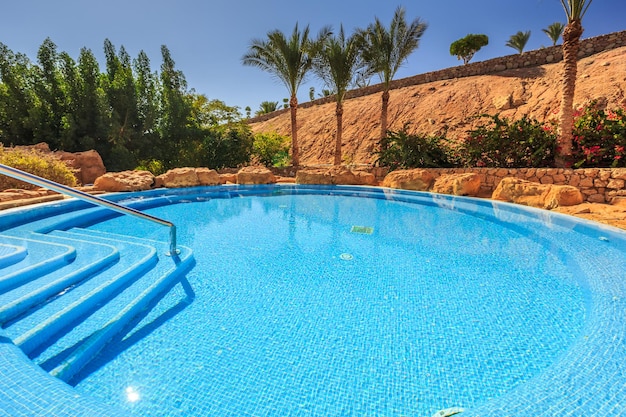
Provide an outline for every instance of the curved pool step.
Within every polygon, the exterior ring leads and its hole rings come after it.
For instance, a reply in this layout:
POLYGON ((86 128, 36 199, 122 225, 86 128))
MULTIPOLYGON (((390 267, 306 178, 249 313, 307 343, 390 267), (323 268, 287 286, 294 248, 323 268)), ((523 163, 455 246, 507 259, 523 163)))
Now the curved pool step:
POLYGON ((120 256, 119 252, 115 246, 107 244, 97 243, 83 239, 67 238, 68 237, 46 235, 39 237, 48 241, 72 246, 76 252, 76 256, 72 263, 57 269, 37 279, 24 284, 10 291, 0 294, 0 325, 4 325, 27 313, 36 307, 40 307, 45 303, 57 296, 71 290, 84 281, 108 268, 119 260, 120 256))
POLYGON ((13 263, 1 269, 0 270, 0 294, 10 291, 24 284, 47 274, 55 270, 71 263, 76 257, 76 251, 72 246, 30 238, 20 238, 4 235, 0 235, 0 241, 5 244, 9 244, 21 247, 29 254, 17 262, 13 263))
MULTIPOLYGON (((97 356, 112 339, 120 340, 176 285, 195 264, 192 251, 182 246, 177 256, 166 256, 170 249, 168 243, 84 229, 73 229, 67 230, 53 230, 46 234, 19 232, 28 238, 6 237, 0 243, 16 246, 7 248, 4 253, 24 253, 23 258, 0 269, 0 279, 8 279, 4 293, 0 293, 0 322, 6 335, 27 355, 44 369, 68 382, 97 356), (19 274, 25 274, 28 279, 13 281, 19 274)), ((184 290, 188 295, 194 291, 184 290)))
MULTIPOLYGON (((158 260, 155 248, 147 245, 123 241, 116 241, 115 245, 120 253, 120 259, 116 264, 105 270, 75 289, 45 305, 24 319, 13 324, 5 330, 15 343, 29 356, 36 351, 47 347, 82 320, 97 310, 99 305, 119 293, 156 265, 158 260)), ((72 236, 66 232, 53 232, 53 235, 72 236)), ((100 243, 113 243, 109 240, 99 242, 94 236, 93 241, 100 243)))
MULTIPOLYGON (((159 271, 154 273, 156 280, 149 276, 146 281, 153 281, 146 288, 105 324, 86 338, 80 341, 80 345, 72 349, 71 354, 51 370, 49 374, 68 382, 98 355, 109 342, 121 333, 129 331, 136 318, 151 308, 181 280, 194 265, 195 261, 190 250, 184 247, 180 247, 180 253, 176 256, 160 258, 162 266, 159 271)), ((164 249, 169 248, 165 244, 164 249)))
POLYGON ((21 261, 27 256, 28 252, 25 247, 10 244, 0 243, 0 269, 2 269, 10 266, 21 261))

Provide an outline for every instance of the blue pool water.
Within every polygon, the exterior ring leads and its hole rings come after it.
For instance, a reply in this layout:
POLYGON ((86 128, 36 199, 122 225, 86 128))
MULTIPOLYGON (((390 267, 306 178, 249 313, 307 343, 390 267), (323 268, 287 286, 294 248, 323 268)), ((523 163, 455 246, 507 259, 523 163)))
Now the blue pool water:
MULTIPOLYGON (((568 259, 535 240, 532 232, 489 219, 431 205, 350 196, 284 195, 219 198, 164 206, 148 210, 150 214, 177 221, 181 244, 193 248, 198 265, 187 277, 197 296, 194 302, 146 338, 133 345, 78 384, 78 388, 142 416, 173 415, 343 416, 348 415, 425 416, 450 407, 474 408, 526 382, 552 364, 580 334, 585 318, 585 291, 567 267, 568 259), (352 231, 353 226, 365 226, 371 234, 352 231)), ((92 227, 102 231, 146 236, 155 227, 124 216, 92 227)), ((160 309, 164 311, 184 295, 176 293, 160 309)))
MULTIPOLYGON (((190 287, 177 285, 123 340, 111 345, 74 380, 76 391, 135 416, 430 416, 441 410, 464 409, 463 416, 512 415, 626 415, 626 380, 625 233, 542 211, 489 201, 360 187, 269 186, 265 187, 215 187, 174 191, 164 198, 156 192, 130 195, 124 202, 143 205, 147 213, 176 222, 179 244, 192 248, 197 264, 186 277, 190 287)), ((162 228, 125 215, 85 225, 93 231, 131 235, 158 240, 168 239, 162 228)))

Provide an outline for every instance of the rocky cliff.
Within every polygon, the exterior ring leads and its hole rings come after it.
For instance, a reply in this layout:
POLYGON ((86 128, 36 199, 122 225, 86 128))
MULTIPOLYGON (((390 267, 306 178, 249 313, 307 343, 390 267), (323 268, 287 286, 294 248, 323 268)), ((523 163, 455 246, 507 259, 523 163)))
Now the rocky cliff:
MULTIPOLYGON (((473 76, 426 83, 394 89, 390 92, 389 121, 391 130, 400 130, 406 123, 410 123, 409 131, 424 134, 444 134, 451 139, 462 139, 466 131, 477 122, 470 117, 480 114, 496 114, 515 119, 527 115, 542 121, 557 117, 560 101, 562 63, 543 65, 502 71, 494 74, 473 76)), ((577 107, 583 106, 594 100, 609 108, 626 105, 626 46, 585 57, 579 61, 575 103, 577 107)), ((380 92, 347 100, 344 104, 343 158, 346 163, 364 164, 373 162, 375 158, 372 154, 379 136, 380 92)), ((300 144, 302 165, 331 164, 333 159, 332 154, 336 124, 334 102, 314 105, 298 110, 298 136, 300 144)), ((290 120, 288 112, 283 112, 268 120, 251 122, 253 132, 274 131, 284 135, 290 135, 290 120)))

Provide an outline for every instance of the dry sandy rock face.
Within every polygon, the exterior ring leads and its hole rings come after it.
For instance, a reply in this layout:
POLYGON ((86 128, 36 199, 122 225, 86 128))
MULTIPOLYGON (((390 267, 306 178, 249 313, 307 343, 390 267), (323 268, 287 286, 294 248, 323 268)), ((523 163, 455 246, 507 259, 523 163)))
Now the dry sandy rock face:
POLYGON ((142 191, 152 189, 156 178, 150 171, 123 171, 122 172, 112 173, 107 173, 97 178, 94 183, 94 189, 102 191, 111 192, 142 191))
POLYGON ((154 188, 166 187, 167 188, 175 188, 200 186, 219 185, 221 182, 219 174, 214 170, 206 168, 194 168, 185 167, 172 169, 156 177, 155 181, 154 188))
POLYGON ((99 153, 94 150, 89 150, 87 151, 74 153, 58 151, 54 153, 57 156, 69 166, 74 169, 74 174, 79 182, 82 184, 93 184, 97 178, 105 174, 106 170, 102 159, 99 153))
POLYGON ((493 192, 492 199, 547 209, 551 209, 559 207, 578 205, 583 202, 583 196, 579 189, 573 186, 535 183, 517 178, 503 178, 493 192))
MULTIPOLYGON (((451 139, 459 140, 479 121, 468 118, 480 114, 499 114, 503 117, 518 119, 525 115, 543 121, 556 118, 560 103, 562 63, 556 63, 537 67, 509 70, 492 75, 484 75, 440 81, 391 90, 390 94, 389 111, 389 130, 398 131, 409 121, 409 133, 431 134, 435 135, 444 134, 451 139)), ((581 107, 596 99, 600 105, 610 108, 626 105, 626 47, 622 47, 579 60, 575 100, 575 107, 581 107)), ((378 142, 381 98, 380 92, 367 96, 346 100, 344 104, 342 156, 353 163, 372 163, 376 157, 372 153, 378 142)), ((298 140, 300 144, 300 161, 302 165, 332 164, 335 135, 335 103, 329 103, 298 109, 298 140)), ((270 120, 251 124, 253 133, 275 131, 283 135, 290 135, 290 116, 288 111, 270 120)))
POLYGON ((475 173, 467 173, 465 174, 459 174, 443 175, 437 178, 431 191, 436 193, 456 195, 459 196, 478 196, 481 188, 481 179, 479 175, 475 173))
POLYGON ((237 174, 237 184, 247 184, 251 185, 256 184, 269 184, 276 183, 276 178, 272 172, 267 168, 263 166, 249 166, 241 169, 237 174))
POLYGON ((409 170, 401 170, 393 171, 386 175, 382 183, 383 187, 420 191, 428 191, 433 183, 434 177, 430 171, 422 169, 413 169, 409 170))
POLYGON ((377 182, 373 174, 357 170, 353 171, 344 166, 334 166, 329 168, 306 169, 302 169, 297 172, 295 182, 299 184, 336 185, 375 185, 377 182))

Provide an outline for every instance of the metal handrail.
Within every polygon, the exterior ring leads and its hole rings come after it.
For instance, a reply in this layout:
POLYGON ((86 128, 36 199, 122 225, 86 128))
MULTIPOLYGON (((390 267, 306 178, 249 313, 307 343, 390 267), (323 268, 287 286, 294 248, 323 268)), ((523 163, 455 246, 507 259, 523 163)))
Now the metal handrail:
POLYGON ((177 249, 176 234, 176 227, 173 223, 145 213, 132 208, 123 206, 87 193, 72 188, 55 182, 6 165, 0 164, 0 173, 13 178, 35 185, 45 188, 101 206, 108 208, 112 210, 144 219, 166 226, 170 228, 170 249, 167 255, 176 255, 181 252, 177 249))

